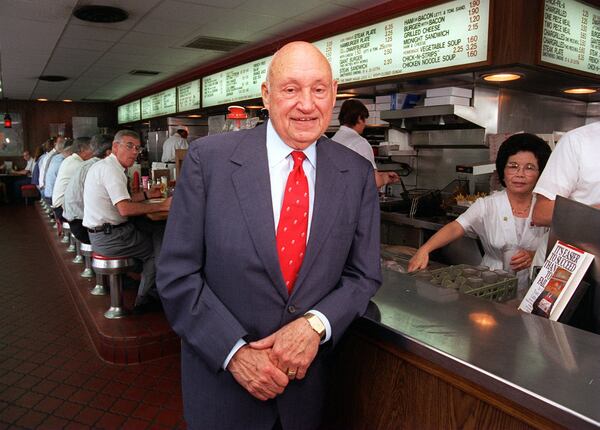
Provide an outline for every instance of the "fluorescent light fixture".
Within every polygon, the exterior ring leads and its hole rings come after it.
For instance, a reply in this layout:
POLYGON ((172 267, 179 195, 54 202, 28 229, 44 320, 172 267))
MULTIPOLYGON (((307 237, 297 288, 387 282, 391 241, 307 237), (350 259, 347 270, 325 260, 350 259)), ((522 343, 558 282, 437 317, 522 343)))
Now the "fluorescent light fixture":
POLYGON ((35 100, 42 102, 46 102, 49 100, 46 98, 38 98, 35 100))
POLYGON ((66 103, 71 103, 74 101, 70 99, 63 99, 62 101, 66 103))
POLYGON ((564 89, 563 92, 569 94, 592 94, 597 92, 597 89, 591 88, 585 88, 581 87, 583 88, 574 88, 564 89))
POLYGON ((492 82, 504 82, 516 80, 520 79, 524 76, 523 75, 515 73, 496 73, 492 74, 488 74, 482 76, 485 81, 492 82))
POLYGON ((336 98, 347 98, 356 97, 359 95, 352 93, 338 93, 337 95, 336 93, 336 98))

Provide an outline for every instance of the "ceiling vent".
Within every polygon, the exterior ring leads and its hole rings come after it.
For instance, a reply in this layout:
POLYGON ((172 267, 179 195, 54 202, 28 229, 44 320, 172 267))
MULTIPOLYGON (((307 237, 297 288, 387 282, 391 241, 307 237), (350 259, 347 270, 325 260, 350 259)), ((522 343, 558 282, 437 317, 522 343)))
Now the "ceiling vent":
POLYGON ((187 44, 182 46, 184 47, 196 49, 217 51, 224 52, 228 52, 233 50, 248 43, 249 42, 226 39, 209 37, 200 37, 195 39, 187 44))
POLYGON ((136 70, 132 70, 128 73, 131 75, 138 76, 154 76, 159 74, 161 73, 157 71, 145 70, 140 70, 134 69, 136 70))
POLYGON ((39 80, 49 82, 60 82, 68 80, 69 78, 65 76, 55 75, 43 75, 38 77, 39 80))
POLYGON ((82 6, 76 9, 73 13, 74 16, 79 19, 84 21, 96 23, 115 23, 123 21, 128 18, 128 13, 124 10, 116 7, 88 5, 86 6, 82 6))

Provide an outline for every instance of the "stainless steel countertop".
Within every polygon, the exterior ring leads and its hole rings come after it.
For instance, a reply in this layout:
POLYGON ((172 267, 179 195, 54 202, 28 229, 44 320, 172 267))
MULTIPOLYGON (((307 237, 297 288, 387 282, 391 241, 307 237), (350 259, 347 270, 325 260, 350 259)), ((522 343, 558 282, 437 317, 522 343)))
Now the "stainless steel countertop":
POLYGON ((440 365, 449 370, 569 428, 600 428, 600 336, 515 310, 517 305, 498 304, 430 285, 405 274, 383 270, 384 283, 372 301, 376 304, 356 325, 373 337, 383 339, 440 365))
POLYGON ((436 231, 442 228, 447 222, 443 222, 439 220, 427 220, 415 218, 410 218, 405 214, 393 212, 389 212, 381 211, 381 219, 387 221, 393 222, 397 224, 406 225, 412 226, 418 228, 422 228, 436 231))

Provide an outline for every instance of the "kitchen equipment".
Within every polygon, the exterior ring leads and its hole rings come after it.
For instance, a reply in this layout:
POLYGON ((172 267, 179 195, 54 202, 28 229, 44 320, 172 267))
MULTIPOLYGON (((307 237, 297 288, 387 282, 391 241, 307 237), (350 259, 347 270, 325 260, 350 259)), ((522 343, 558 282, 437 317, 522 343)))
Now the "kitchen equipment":
POLYGON ((469 194, 475 194, 475 188, 476 182, 489 183, 489 179, 491 175, 496 169, 495 162, 486 161, 477 163, 456 165, 456 172, 468 180, 469 186, 469 194))

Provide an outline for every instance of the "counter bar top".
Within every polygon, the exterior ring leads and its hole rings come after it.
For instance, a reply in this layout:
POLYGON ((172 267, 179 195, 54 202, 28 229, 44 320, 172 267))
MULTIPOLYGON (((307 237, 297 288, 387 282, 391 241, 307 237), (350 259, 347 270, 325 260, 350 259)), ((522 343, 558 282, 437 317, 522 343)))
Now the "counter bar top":
POLYGON ((517 311, 516 306, 495 303, 430 285, 407 275, 384 269, 382 286, 372 301, 376 304, 381 317, 371 310, 357 322, 357 327, 373 337, 386 341, 444 367, 452 372, 513 401, 568 428, 600 428, 600 336, 536 316, 517 311))

